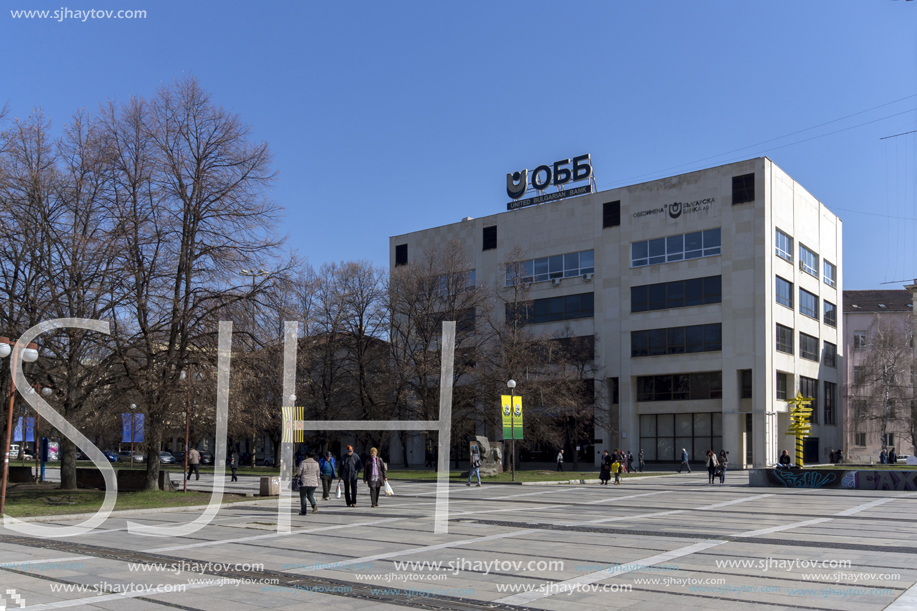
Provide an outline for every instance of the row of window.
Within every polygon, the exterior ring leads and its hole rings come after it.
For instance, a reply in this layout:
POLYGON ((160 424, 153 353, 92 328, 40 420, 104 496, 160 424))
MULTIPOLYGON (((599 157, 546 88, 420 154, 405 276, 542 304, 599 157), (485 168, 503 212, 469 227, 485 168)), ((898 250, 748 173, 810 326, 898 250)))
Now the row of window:
MULTIPOLYGON (((549 322, 594 317, 594 294, 590 292, 565 296, 537 299, 522 305, 519 313, 520 321, 524 324, 549 322)), ((506 321, 512 321, 516 314, 512 303, 506 303, 506 321)))
POLYGON ((637 267, 712 256, 721 254, 721 228, 707 230, 636 242, 631 243, 632 253, 632 267, 637 267))
MULTIPOLYGON (((819 277, 818 264, 820 256, 800 243, 799 248, 799 266, 801 270, 817 278, 819 277)), ((793 262, 793 238, 776 228, 775 243, 775 252, 777 256, 791 263, 793 262)), ((825 283, 832 287, 836 287, 837 277, 836 266, 826 260, 823 260, 822 276, 825 283)))
POLYGON ((637 377, 637 401, 667 401, 698 400, 722 398, 722 371, 685 374, 643 376, 637 377))
MULTIPOLYGON (((819 320, 818 296, 817 296, 799 287, 799 309, 800 313, 816 320, 819 320)), ((777 275, 775 278, 775 290, 776 302, 793 310, 793 284, 777 275)), ((827 326, 836 327, 837 323, 836 305, 823 299, 824 322, 827 326)))
MULTIPOLYGON (((800 331, 799 335, 800 357, 809 360, 816 362, 822 361, 825 366, 836 367, 836 344, 824 341, 824 350, 821 360, 819 354, 819 339, 804 333, 800 331)), ((776 324, 776 347, 777 351, 789 354, 795 354, 794 345, 794 329, 782 325, 776 324)))
POLYGON ((721 302, 722 296, 721 276, 710 277, 631 287, 631 312, 641 312, 708 304, 721 302))
MULTIPOLYGON (((803 397, 813 399, 809 406, 812 410, 809 421, 814 424, 819 424, 818 380, 799 375, 799 386, 798 391, 803 397)), ((824 424, 831 425, 836 424, 837 402, 837 384, 825 381, 823 385, 824 391, 824 402, 823 406, 824 424)), ((776 399, 785 400, 794 398, 797 394, 789 392, 791 386, 789 373, 777 372, 776 379, 776 399)))
POLYGON ((631 331, 632 357, 652 356, 720 351, 722 347, 722 327, 721 323, 636 331, 631 331))
POLYGON ((712 449, 718 452, 722 447, 722 413, 643 414, 639 418, 640 447, 644 452, 644 460, 676 461, 680 463, 682 450, 687 450, 692 461, 704 461, 706 451, 712 449))
POLYGON ((523 283, 544 282, 552 279, 579 276, 586 273, 594 273, 594 250, 583 251, 526 260, 507 266, 505 278, 505 287, 513 286, 517 274, 519 274, 523 283))

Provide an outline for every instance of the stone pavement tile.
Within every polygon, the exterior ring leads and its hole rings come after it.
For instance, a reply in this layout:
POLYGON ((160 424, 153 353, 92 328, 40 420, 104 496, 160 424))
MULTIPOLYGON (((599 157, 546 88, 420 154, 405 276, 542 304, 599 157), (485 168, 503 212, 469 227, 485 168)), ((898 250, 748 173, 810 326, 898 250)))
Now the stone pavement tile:
MULTIPOLYGON (((94 602, 90 599, 89 604, 98 609, 105 609, 113 611, 162 611, 163 606, 159 604, 145 600, 141 600, 136 598, 125 597, 117 600, 94 602)), ((154 596, 150 598, 155 600, 154 596)))

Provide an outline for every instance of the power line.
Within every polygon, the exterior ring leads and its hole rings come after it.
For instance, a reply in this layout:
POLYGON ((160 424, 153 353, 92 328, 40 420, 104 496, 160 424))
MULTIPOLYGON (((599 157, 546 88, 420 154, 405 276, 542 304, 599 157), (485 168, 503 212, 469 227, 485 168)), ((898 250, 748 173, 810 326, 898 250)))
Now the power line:
POLYGON ((863 212, 861 211, 849 209, 833 207, 834 206, 829 206, 829 209, 833 211, 842 211, 865 215, 901 220, 910 221, 917 221, 917 218, 912 218, 889 215, 874 213, 863 212))
MULTIPOLYGON (((890 102, 807 128, 786 134, 779 137, 769 139, 761 142, 693 161, 673 166, 660 170, 631 177, 618 181, 622 183, 627 183, 633 180, 669 171, 675 169, 699 163, 755 147, 831 124, 906 100, 917 97, 917 93, 890 102)), ((910 112, 917 109, 909 109, 909 110, 872 121, 860 124, 846 129, 850 129, 910 112)), ((774 150, 813 139, 833 134, 843 130, 833 132, 798 142, 771 149, 774 150)))
POLYGON ((880 140, 886 140, 884 139, 894 138, 905 135, 913 133, 917 133, 917 130, 914 130, 906 132, 880 138, 880 140))

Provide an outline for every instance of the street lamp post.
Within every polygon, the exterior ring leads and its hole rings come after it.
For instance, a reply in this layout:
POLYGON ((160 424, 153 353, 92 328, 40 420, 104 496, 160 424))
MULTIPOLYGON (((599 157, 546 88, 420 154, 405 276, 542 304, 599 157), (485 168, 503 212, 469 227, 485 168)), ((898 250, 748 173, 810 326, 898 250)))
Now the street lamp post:
MULTIPOLYGON (((510 407, 511 425, 511 473, 512 481, 515 481, 515 438, 514 415, 513 399, 511 399, 510 407)), ((514 390, 516 386, 516 382, 511 379, 507 383, 507 385, 510 389, 511 393, 511 397, 514 397, 514 390)))
MULTIPOLYGON (((240 270, 240 274, 244 276, 250 276, 252 280, 251 318, 251 326, 252 342, 253 350, 256 345, 254 340, 256 315, 255 301, 254 297, 256 285, 256 279, 259 277, 269 275, 268 271, 260 268, 258 269, 252 268, 240 270)), ((251 457, 251 467, 256 468, 255 447, 255 435, 252 436, 251 457)))
POLYGON ((188 479, 187 475, 188 465, 189 442, 190 420, 190 378, 183 369, 180 375, 181 380, 187 380, 186 389, 186 430, 184 454, 183 492, 187 492, 187 483, 188 479))
POLYGON ((130 404, 130 432, 131 443, 130 458, 131 456, 130 465, 130 469, 133 470, 134 454, 134 443, 135 421, 135 416, 136 404, 130 404))
POLYGON ((20 351, 23 362, 35 362, 38 358, 37 344, 31 343, 24 348, 17 342, 11 344, 9 338, 0 336, 0 358, 4 358, 12 354, 10 363, 11 379, 11 387, 9 396, 8 417, 5 439, 4 462, 2 476, 2 488, 0 488, 0 517, 4 514, 9 465, 10 450, 15 392, 15 382, 16 364, 20 351))

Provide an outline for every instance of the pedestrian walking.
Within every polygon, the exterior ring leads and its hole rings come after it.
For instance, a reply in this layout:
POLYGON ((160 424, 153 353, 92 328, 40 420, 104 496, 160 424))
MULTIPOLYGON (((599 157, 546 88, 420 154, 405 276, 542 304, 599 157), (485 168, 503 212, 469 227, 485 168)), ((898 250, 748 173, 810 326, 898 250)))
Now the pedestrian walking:
POLYGON ((691 469, 689 463, 687 450, 683 448, 681 456, 681 463, 679 468, 678 473, 681 473, 683 468, 687 468, 688 473, 691 473, 691 469))
POLYGON ((829 462, 833 464, 836 463, 836 453, 833 449, 831 450, 830 451, 829 458, 829 462))
POLYGON ((725 450, 721 450, 719 456, 719 469, 720 483, 724 485, 725 477, 725 473, 727 469, 728 461, 728 454, 725 450))
POLYGON ((386 475, 386 470, 384 462, 378 455, 376 448, 370 448, 370 457, 365 468, 363 477, 364 481, 370 488, 371 502, 372 507, 378 507, 379 493, 381 488, 387 480, 386 475))
POLYGON ((310 450, 306 452, 306 457, 300 464, 296 475, 300 478, 300 488, 299 490, 301 506, 299 515, 306 515, 308 507, 307 503, 311 505, 313 514, 317 512, 317 505, 314 496, 315 491, 319 485, 319 465, 314 459, 314 452, 310 450))
MULTIPOLYGON (((896 452, 894 448, 890 448, 888 454, 888 464, 892 465, 896 465, 897 463, 897 456, 896 452)), ((839 459, 840 463, 841 459, 839 459)))
POLYGON ((231 482, 238 482, 237 471, 239 458, 237 452, 232 452, 229 465, 231 470, 231 482))
POLYGON ((627 471, 633 473, 634 471, 633 462, 634 464, 634 458, 630 450, 629 452, 628 450, 626 460, 627 467, 627 471))
POLYGON ((345 499, 347 507, 352 507, 356 506, 357 496, 357 483, 360 471, 364 468, 359 456, 353 452, 353 446, 347 446, 346 454, 343 458, 339 472, 339 476, 344 485, 345 499))
POLYGON ((706 456, 705 465, 708 471, 708 484, 713 485, 715 482, 715 475, 718 463, 715 453, 711 450, 708 449, 706 452, 706 456))
MULTIPOLYGON (((836 463, 843 463, 843 454, 841 449, 837 449, 836 463)), ((896 462, 897 458, 894 453, 894 449, 892 449, 889 455, 889 462, 892 462, 893 455, 896 462)))
POLYGON ((196 481, 200 479, 199 469, 200 459, 200 453, 196 449, 192 448, 188 454, 189 470, 186 479, 190 480, 192 472, 196 475, 196 481))
POLYGON ((883 449, 880 453, 879 458, 880 464, 888 464, 888 456, 887 451, 883 449))
POLYGON ((331 485, 334 479, 337 475, 336 463, 330 451, 326 451, 324 456, 319 461, 319 465, 322 490, 322 500, 330 500, 331 485))
POLYGON ((612 461, 611 467, 611 471, 613 472, 615 478, 614 485, 620 485, 620 475, 622 464, 620 460, 616 461, 612 461))
POLYGON ((479 453, 478 446, 474 446, 470 458, 470 466, 468 480, 466 486, 471 486, 473 476, 477 475, 477 487, 481 487, 481 480, 479 471, 482 463, 479 453))
POLYGON ((600 472, 600 485, 607 485, 610 479, 612 470, 612 458, 608 450, 605 450, 601 459, 600 472))
POLYGON ((560 472, 564 472, 563 461, 563 457, 564 451, 562 448, 558 453, 556 457, 556 461, 557 465, 556 471, 560 472))
POLYGON ((638 457, 638 466, 639 472, 643 472, 645 468, 644 453, 642 449, 640 449, 638 457))

